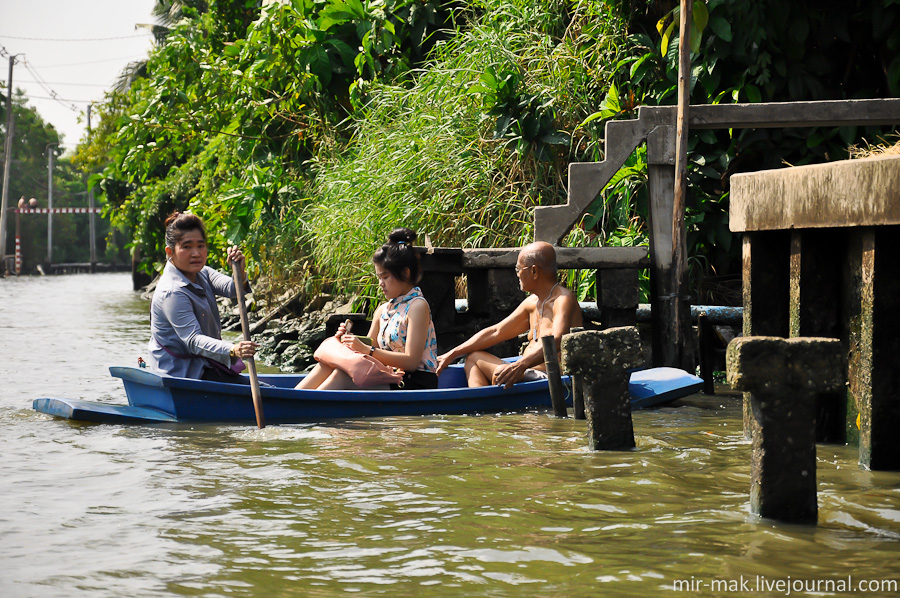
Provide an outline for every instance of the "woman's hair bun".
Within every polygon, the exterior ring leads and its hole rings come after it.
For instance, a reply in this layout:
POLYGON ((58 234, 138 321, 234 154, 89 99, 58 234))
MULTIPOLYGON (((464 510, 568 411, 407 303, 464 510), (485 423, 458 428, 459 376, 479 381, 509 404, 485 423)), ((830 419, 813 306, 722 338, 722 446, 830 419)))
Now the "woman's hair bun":
POLYGON ((186 232, 194 230, 200 230, 204 241, 206 241, 206 234, 203 222, 198 216, 190 213, 183 213, 176 210, 171 213, 165 220, 165 237, 166 245, 174 249, 177 243, 182 239, 186 232))
POLYGON ((394 229, 388 236, 388 243, 413 245, 417 238, 417 233, 411 229, 403 227, 394 229))
POLYGON ((413 244, 417 238, 417 234, 414 230, 404 227, 394 229, 389 235, 386 243, 373 254, 373 262, 380 265, 388 271, 399 280, 415 284, 421 279, 421 267, 418 254, 413 248, 413 244))
POLYGON ((164 223, 164 227, 168 227, 172 224, 179 218, 183 215, 181 212, 176 210, 171 213, 166 219, 164 223))

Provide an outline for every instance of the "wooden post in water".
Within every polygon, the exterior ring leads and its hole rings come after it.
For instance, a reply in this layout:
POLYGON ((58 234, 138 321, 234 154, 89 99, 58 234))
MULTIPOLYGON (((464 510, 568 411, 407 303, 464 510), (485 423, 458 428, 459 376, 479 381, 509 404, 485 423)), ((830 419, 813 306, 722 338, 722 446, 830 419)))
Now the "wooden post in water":
MULTIPOLYGON (((579 375, 571 374, 571 383, 573 402, 573 409, 574 419, 579 420, 586 420, 586 415, 584 397, 584 381, 579 375)), ((580 332, 585 329, 582 327, 571 327, 570 333, 580 332)))
POLYGON ((541 338, 543 352, 547 376, 548 376, 549 388, 554 415, 558 417, 568 417, 565 399, 565 390, 561 380, 561 373, 555 345, 555 339, 553 335, 546 335, 541 338))
POLYGON ((579 375, 571 375, 571 385, 573 397, 573 409, 574 419, 579 420, 586 420, 586 414, 584 398, 584 382, 579 375))
MULTIPOLYGON (((572 380, 572 412, 576 419, 587 419, 584 409, 584 381, 580 376, 564 370, 564 373, 569 375, 572 380)), ((584 331, 584 326, 573 326, 569 329, 569 333, 584 331)), ((598 273, 597 282, 600 283, 600 277, 598 273)), ((599 308, 600 303, 598 299, 597 304, 599 308)))
POLYGON ((815 401, 818 394, 843 389, 845 377, 845 359, 840 340, 834 339, 797 337, 789 339, 774 337, 742 337, 732 340, 727 349, 728 380, 734 388, 749 393, 751 406, 752 445, 750 503, 752 512, 764 517, 786 522, 815 524, 817 519, 816 484, 816 440, 815 401))

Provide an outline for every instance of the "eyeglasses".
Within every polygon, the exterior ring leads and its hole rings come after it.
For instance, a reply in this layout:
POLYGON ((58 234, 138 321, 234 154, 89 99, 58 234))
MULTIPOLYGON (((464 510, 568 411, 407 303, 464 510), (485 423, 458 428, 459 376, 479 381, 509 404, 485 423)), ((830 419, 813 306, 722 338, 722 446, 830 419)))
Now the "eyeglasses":
POLYGON ((515 266, 514 270, 517 276, 521 271, 535 267, 535 265, 529 265, 531 266, 518 267, 520 266, 515 266))

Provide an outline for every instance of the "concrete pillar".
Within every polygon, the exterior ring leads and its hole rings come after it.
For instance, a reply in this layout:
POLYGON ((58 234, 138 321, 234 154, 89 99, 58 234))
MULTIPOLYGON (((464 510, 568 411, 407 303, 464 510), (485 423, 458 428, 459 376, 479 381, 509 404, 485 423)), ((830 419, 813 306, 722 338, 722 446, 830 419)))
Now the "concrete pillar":
POLYGON ((635 447, 628 382, 630 378, 629 370, 643 364, 643 354, 639 335, 636 327, 619 327, 601 331, 585 331, 564 335, 561 347, 561 360, 563 371, 576 376, 583 391, 588 428, 589 447, 593 450, 621 450, 635 447))
POLYGON ((849 316, 849 387, 860 414, 859 448, 861 465, 874 470, 900 470, 900 380, 898 361, 900 354, 900 226, 870 227, 854 231, 850 244, 851 291, 857 299, 849 316))
POLYGON ((488 268, 467 270, 468 296, 468 311, 477 316, 483 316, 492 321, 498 321, 510 314, 527 295, 519 288, 517 277, 513 268, 488 268))
POLYGON ((451 272, 437 272, 429 271, 418 284, 430 308, 433 322, 436 330, 445 330, 450 329, 456 324, 455 291, 455 274, 451 272))
MULTIPOLYGON (((743 332, 743 336, 772 336, 787 337, 789 330, 789 287, 790 239, 789 233, 785 231, 745 232, 742 238, 743 332)), ((752 433, 749 395, 745 393, 743 400, 743 423, 745 437, 750 438, 752 433)))
MULTIPOLYGON (((513 268, 475 268, 466 270, 468 310, 465 320, 469 322, 469 327, 464 328, 463 334, 454 341, 448 342, 454 331, 447 331, 442 337, 439 332, 438 340, 439 344, 448 343, 447 349, 464 340, 479 330, 500 321, 509 315, 527 296, 519 287, 518 279, 513 268)), ((518 337, 495 345, 490 351, 496 355, 501 356, 515 355, 519 353, 522 342, 518 337)))
MULTIPOLYGON (((686 260, 676 260, 672 226, 674 210, 675 162, 675 142, 676 130, 674 126, 656 126, 647 135, 648 183, 648 226, 650 230, 650 287, 652 346, 652 361, 654 365, 675 367, 693 371, 695 361, 693 337, 691 333, 690 304, 685 298, 676 296, 678 292, 677 286, 687 289, 686 285, 674 285, 676 262, 686 265, 686 260)), ((686 271, 677 274, 686 277, 686 271)))
MULTIPOLYGON (((841 272, 846 250, 846 234, 839 229, 805 229, 791 231, 789 294, 789 336, 794 337, 814 337, 843 338, 840 325, 841 311, 841 272)), ((827 393, 816 397, 816 442, 845 443, 847 391, 843 388, 834 393, 827 393)))
POLYGON ((752 443, 750 499, 752 512, 764 517, 793 523, 815 523, 817 518, 816 489, 815 420, 815 397, 822 392, 834 392, 844 386, 845 359, 840 341, 834 339, 812 338, 742 337, 733 340, 728 347, 726 357, 729 383, 735 388, 749 394, 751 410, 752 443))
POLYGON ((636 312, 639 300, 639 281, 637 268, 616 268, 614 269, 601 269, 596 271, 596 300, 600 315, 602 328, 606 328, 636 325, 636 312))

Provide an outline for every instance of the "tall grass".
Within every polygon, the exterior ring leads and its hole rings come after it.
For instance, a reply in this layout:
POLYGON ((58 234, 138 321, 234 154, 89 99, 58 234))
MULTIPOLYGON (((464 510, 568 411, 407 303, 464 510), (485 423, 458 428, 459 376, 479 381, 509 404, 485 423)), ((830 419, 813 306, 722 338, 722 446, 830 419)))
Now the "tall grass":
POLYGON ((295 202, 289 217, 300 223, 296 245, 309 255, 307 275, 346 291, 372 297, 376 291, 369 258, 393 227, 407 226, 427 235, 435 246, 489 247, 522 245, 533 240, 532 207, 565 202, 567 164, 573 159, 603 159, 596 131, 575 130, 576 125, 595 109, 607 80, 604 69, 615 56, 623 36, 618 20, 600 1, 575 3, 552 0, 483 1, 463 21, 469 24, 434 49, 429 67, 417 73, 412 88, 383 84, 371 86, 367 105, 351 122, 353 141, 343 149, 319 153, 313 166, 315 177, 304 200, 295 202), (524 90, 553 106, 559 128, 575 135, 574 149, 562 147, 549 161, 511 150, 506 140, 492 138, 494 123, 480 95, 470 91, 489 66, 499 72, 516 72, 522 76, 524 90))

